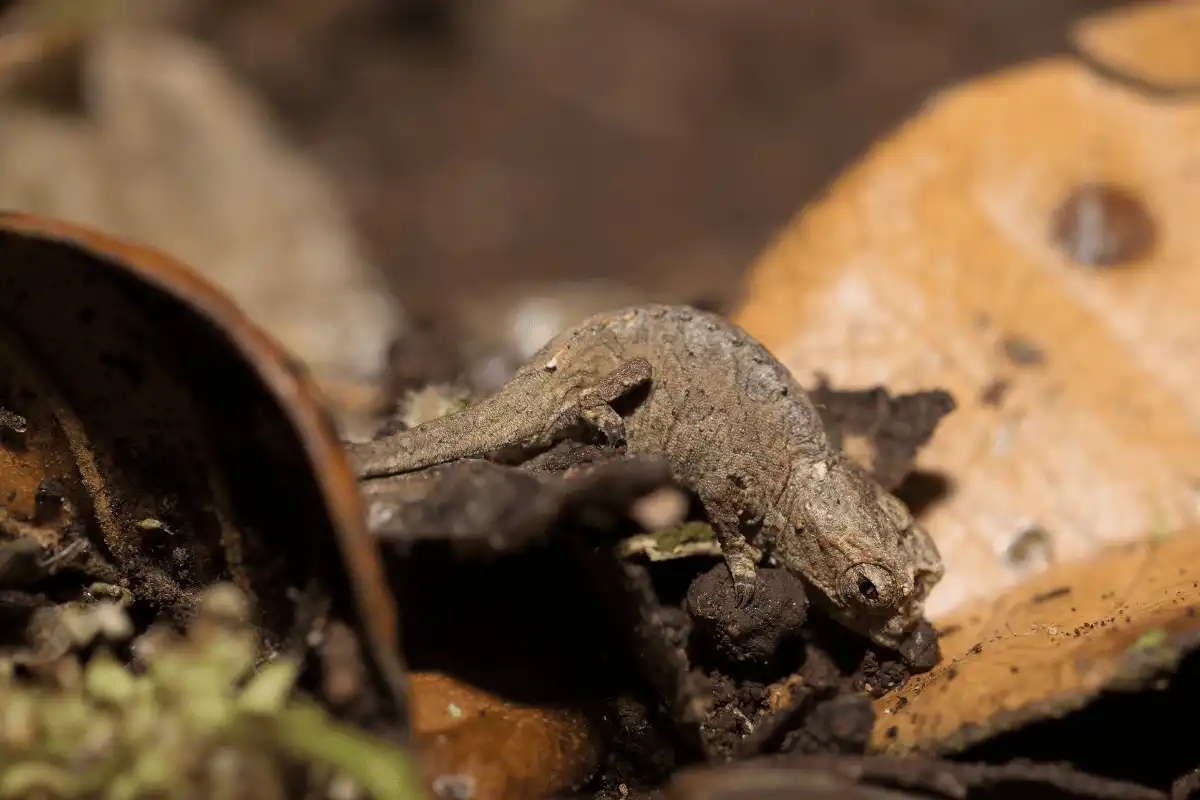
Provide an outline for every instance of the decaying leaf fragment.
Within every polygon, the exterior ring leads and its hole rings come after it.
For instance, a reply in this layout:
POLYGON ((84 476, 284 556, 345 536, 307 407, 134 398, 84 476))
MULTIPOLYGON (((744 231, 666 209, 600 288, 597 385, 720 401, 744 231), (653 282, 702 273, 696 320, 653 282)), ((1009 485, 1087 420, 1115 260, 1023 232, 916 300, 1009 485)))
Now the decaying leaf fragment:
POLYGON ((875 702, 879 714, 873 744, 887 753, 953 752, 1038 719, 1063 716, 1093 701, 1101 691, 1138 690, 1150 679, 1169 673, 1179 658, 1200 644, 1200 530, 1170 537, 1124 544, 1080 564, 1062 565, 990 600, 966 605, 939 619, 943 663, 875 702))
MULTIPOLYGON (((1037 61, 965 83, 937 97, 842 176, 825 197, 804 210, 755 268, 738 321, 804 380, 818 367, 839 387, 884 384, 898 393, 944 386, 959 405, 917 459, 917 468, 950 481, 950 493, 921 516, 943 555, 947 575, 930 596, 928 610, 935 618, 972 599, 991 596, 1025 577, 1003 556, 1014 539, 1035 528, 1046 532, 1060 561, 1085 558, 1106 543, 1140 537, 1153 530, 1178 531, 1200 520, 1200 374, 1183 354, 1200 350, 1200 330, 1194 310, 1200 301, 1200 237, 1194 235, 1200 196, 1194 161, 1200 134, 1200 96, 1162 97, 1101 73, 1079 59, 1065 56, 1037 61)), ((1194 2, 1157 5, 1158 22, 1144 26, 1134 4, 1095 29, 1090 46, 1099 54, 1124 23, 1141 32, 1122 40, 1121 60, 1180 54, 1179 63, 1196 58, 1194 23, 1168 24, 1166 17, 1195 18, 1194 2)), ((1114 44, 1105 58, 1118 61, 1114 44)))
POLYGON ((617 554, 624 558, 636 555, 643 556, 652 562, 686 558, 699 555, 717 557, 722 554, 710 524, 698 521, 691 521, 671 529, 640 534, 625 539, 617 546, 617 554))
MULTIPOLYGON (((69 570, 78 594, 89 592, 93 581, 127 593, 144 608, 181 623, 195 613, 203 587, 228 579, 250 598, 266 651, 303 649, 323 623, 342 621, 360 636, 371 679, 355 696, 353 708, 403 733, 405 697, 395 611, 373 541, 368 539, 357 489, 341 446, 313 383, 276 344, 215 288, 167 256, 65 223, 21 214, 2 214, 0 229, 0 405, 26 419, 25 431, 0 433, 0 542, 37 538, 40 550, 31 554, 42 573, 69 570)), ((0 570, 10 596, 31 581, 13 574, 12 551, 0 549, 0 570)))

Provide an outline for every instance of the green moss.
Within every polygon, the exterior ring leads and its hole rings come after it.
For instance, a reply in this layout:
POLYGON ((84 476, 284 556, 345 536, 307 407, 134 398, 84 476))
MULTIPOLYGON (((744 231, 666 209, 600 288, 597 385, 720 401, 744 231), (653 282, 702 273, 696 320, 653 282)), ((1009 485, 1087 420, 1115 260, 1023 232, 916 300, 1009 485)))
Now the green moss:
POLYGON ((624 540, 618 544, 618 555, 625 558, 641 554, 652 561, 662 561, 701 555, 719 557, 721 552, 713 531, 708 523, 694 521, 685 523, 680 526, 662 531, 640 534, 624 540))
POLYGON ((331 785, 351 783, 359 789, 357 796, 389 800, 421 798, 412 761, 394 745, 330 719, 319 706, 294 695, 300 666, 290 659, 277 658, 254 672, 257 637, 247 618, 245 599, 231 586, 219 585, 207 592, 197 617, 184 637, 163 628, 152 629, 132 644, 142 669, 135 675, 103 648, 82 663, 77 650, 100 633, 131 629, 112 622, 125 614, 117 604, 106 602, 64 610, 61 625, 74 646, 58 658, 38 665, 31 677, 17 677, 13 658, 0 659, 0 798, 136 800, 143 798, 283 799, 291 795, 297 769, 302 768, 315 788, 307 797, 326 796, 331 785))

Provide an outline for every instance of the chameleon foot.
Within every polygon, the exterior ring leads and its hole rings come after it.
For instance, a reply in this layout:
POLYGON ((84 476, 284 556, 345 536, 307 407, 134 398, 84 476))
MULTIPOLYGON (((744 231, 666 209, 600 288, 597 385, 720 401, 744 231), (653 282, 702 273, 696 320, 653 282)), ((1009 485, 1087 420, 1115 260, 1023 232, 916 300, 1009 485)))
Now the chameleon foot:
POLYGON ((752 604, 755 596, 755 583, 734 582, 734 595, 737 608, 746 608, 752 604))
POLYGON ((753 602, 755 596, 757 580, 756 569, 754 562, 747 554, 726 559, 731 576, 736 607, 745 608, 753 602))
POLYGON ((615 447, 623 446, 626 442, 626 432, 623 419, 608 404, 583 410, 580 414, 581 419, 588 425, 599 431, 609 445, 615 447))
POLYGON ((547 425, 546 434, 552 434, 580 420, 597 429, 611 445, 619 446, 625 443, 625 423, 610 404, 651 379, 651 366, 644 357, 636 357, 624 363, 589 387, 584 389, 562 406, 547 425))
POLYGON ((651 379, 653 370, 647 359, 639 356, 625 362, 591 386, 580 393, 579 400, 582 408, 587 408, 595 405, 612 403, 651 379))
POLYGON ((740 529, 740 509, 745 509, 746 503, 732 483, 727 479, 710 477, 699 485, 696 490, 707 513, 731 576, 737 607, 745 607, 753 601, 757 575, 756 568, 764 553, 749 543, 740 529))

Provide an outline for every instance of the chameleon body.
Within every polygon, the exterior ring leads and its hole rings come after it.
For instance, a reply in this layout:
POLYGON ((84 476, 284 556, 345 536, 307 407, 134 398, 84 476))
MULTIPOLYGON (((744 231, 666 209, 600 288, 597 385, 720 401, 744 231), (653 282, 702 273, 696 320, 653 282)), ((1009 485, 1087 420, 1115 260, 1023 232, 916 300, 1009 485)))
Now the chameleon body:
POLYGON ((646 305, 598 315, 555 337, 493 395, 464 410, 377 440, 349 447, 359 479, 388 476, 462 458, 481 456, 514 446, 550 442, 581 422, 597 428, 611 444, 624 444, 628 453, 665 457, 677 482, 698 495, 715 530, 740 603, 751 602, 763 551, 804 580, 834 619, 885 647, 896 649, 923 617, 925 598, 944 572, 932 539, 915 523, 906 506, 828 442, 821 419, 807 394, 783 365, 738 326, 716 315, 684 306, 646 305))

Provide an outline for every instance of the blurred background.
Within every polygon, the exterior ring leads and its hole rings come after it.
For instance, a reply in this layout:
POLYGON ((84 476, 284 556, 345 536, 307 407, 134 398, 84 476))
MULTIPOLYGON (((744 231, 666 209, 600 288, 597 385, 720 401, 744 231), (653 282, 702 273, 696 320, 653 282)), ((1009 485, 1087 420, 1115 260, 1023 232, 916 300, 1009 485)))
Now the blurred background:
POLYGON ((644 289, 729 301, 742 271, 792 214, 878 137, 942 87, 966 77, 1065 48, 1065 26, 1081 14, 1118 4, 1109 0, 749 0, 734 3, 709 0, 490 0, 191 0, 180 27, 214 47, 265 99, 290 137, 323 165, 338 185, 369 249, 407 303, 446 307, 469 295, 484 297, 521 279, 603 278, 644 289))
MULTIPOLYGON (((975 74, 1065 49, 1069 21, 1115 4, 1109 0, 739 0, 490 0, 10 0, 1 6, 0 204, 84 222, 161 247, 207 273, 330 381, 369 378, 386 342, 421 325, 465 330, 459 341, 503 341, 525 353, 571 317, 638 299, 683 300, 727 312, 738 299, 742 273, 790 217, 873 142, 943 87, 975 74)), ((493 383, 509 366, 507 362, 480 367, 479 385, 493 383)))

